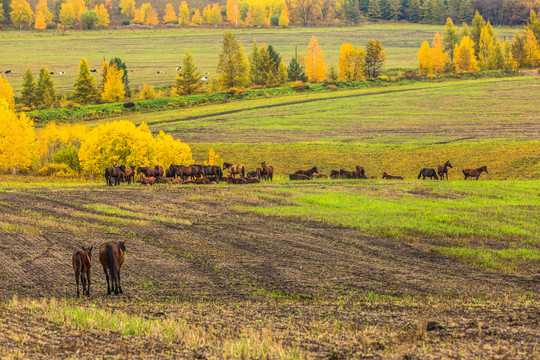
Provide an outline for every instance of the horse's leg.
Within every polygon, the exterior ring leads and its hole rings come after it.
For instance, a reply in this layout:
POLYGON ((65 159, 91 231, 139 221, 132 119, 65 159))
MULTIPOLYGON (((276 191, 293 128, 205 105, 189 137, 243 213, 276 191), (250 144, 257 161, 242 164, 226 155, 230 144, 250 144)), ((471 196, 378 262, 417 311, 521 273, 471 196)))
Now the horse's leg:
POLYGON ((86 275, 84 271, 81 274, 82 290, 83 296, 86 295, 86 286, 87 282, 86 279, 86 275))
POLYGON ((108 271, 104 267, 104 272, 106 277, 107 285, 107 294, 110 295, 111 295, 111 293, 109 277, 108 271))
POLYGON ((120 269, 117 274, 118 276, 118 283, 119 293, 122 294, 123 294, 123 292, 121 286, 120 273, 120 269))
POLYGON ((79 280, 80 282, 79 276, 77 273, 75 276, 76 280, 77 296, 78 297, 80 296, 79 289, 79 280))
POLYGON ((90 290, 91 278, 91 274, 90 269, 88 269, 87 276, 87 291, 86 295, 89 296, 90 296, 90 290))

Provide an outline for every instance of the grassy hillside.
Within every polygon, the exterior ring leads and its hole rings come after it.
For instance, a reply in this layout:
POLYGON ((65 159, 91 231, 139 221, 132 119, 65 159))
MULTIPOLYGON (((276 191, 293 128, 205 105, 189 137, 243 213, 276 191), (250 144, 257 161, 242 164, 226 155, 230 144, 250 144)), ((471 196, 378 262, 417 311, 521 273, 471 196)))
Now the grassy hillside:
MULTIPOLYGON (((215 69, 225 29, 176 28, 170 29, 160 28, 158 29, 111 29, 87 31, 72 30, 62 33, 55 30, 37 31, 0 31, 0 47, 5 50, 0 53, 0 70, 12 70, 9 80, 18 95, 20 89, 24 72, 29 66, 36 74, 41 66, 47 66, 51 72, 65 71, 66 75, 54 75, 55 83, 60 92, 71 91, 81 57, 87 58, 91 68, 99 69, 104 58, 108 60, 113 56, 119 56, 133 72, 129 74, 132 85, 136 87, 146 82, 155 85, 171 84, 174 78, 176 66, 180 65, 186 48, 190 50, 199 66, 199 70, 210 72, 210 80, 215 76, 215 69), (164 71, 165 75, 157 75, 157 70, 164 71)), ((415 67, 417 63, 416 54, 423 41, 432 39, 435 32, 443 32, 444 26, 399 23, 395 24, 373 24, 348 28, 247 29, 232 30, 248 52, 255 38, 259 44, 272 44, 282 55, 287 64, 294 55, 296 45, 300 54, 305 53, 311 36, 315 34, 326 55, 326 59, 329 64, 337 64, 341 43, 351 42, 364 47, 369 38, 376 38, 382 41, 387 55, 386 67, 391 68, 415 67)), ((496 29, 500 37, 513 35, 515 29, 507 28, 496 29)))

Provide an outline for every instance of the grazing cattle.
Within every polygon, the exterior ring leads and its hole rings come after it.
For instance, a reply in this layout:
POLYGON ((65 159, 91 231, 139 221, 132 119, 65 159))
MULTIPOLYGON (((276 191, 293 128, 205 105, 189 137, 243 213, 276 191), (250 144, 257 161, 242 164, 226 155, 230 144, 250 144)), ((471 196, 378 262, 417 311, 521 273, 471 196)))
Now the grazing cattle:
POLYGON ((241 174, 242 177, 245 177, 245 172, 244 165, 242 164, 233 164, 225 162, 223 165, 223 170, 227 170, 228 169, 230 174, 233 177, 238 174, 239 175, 241 174))
POLYGON ((248 177, 244 179, 247 181, 245 182, 250 183, 260 183, 260 179, 257 177, 248 177))
POLYGON ((158 69, 157 74, 164 74, 164 72, 163 71, 159 71, 158 69))
POLYGON ((7 70, 3 72, 6 74, 11 74, 12 72, 12 70, 7 70))
POLYGON ((210 73, 206 71, 204 71, 203 74, 205 75, 209 75, 210 73))
POLYGON ((261 175, 267 179, 271 179, 269 180, 273 181, 273 174, 274 170, 273 166, 269 165, 265 165, 267 164, 264 162, 263 162, 261 164, 261 175))
POLYGON ((430 179, 438 180, 438 177, 435 170, 431 168, 422 168, 418 176, 418 178, 419 180, 422 176, 424 181, 426 177, 432 178, 430 179))
POLYGON ((124 261, 124 254, 126 250, 125 246, 126 240, 122 241, 110 242, 101 245, 99 252, 99 259, 105 274, 107 282, 107 292, 109 296, 113 290, 116 295, 123 292, 121 286, 120 273, 122 265, 124 261), (108 283, 110 278, 110 284, 108 283))
POLYGON ((395 176, 391 175, 386 172, 384 172, 382 176, 383 179, 399 179, 403 180, 404 178, 400 176, 395 176))
POLYGON ((177 66, 176 69, 177 71, 181 71, 182 69, 182 67, 181 66, 177 66))
POLYGON ((306 175, 297 173, 294 173, 289 175, 290 180, 310 180, 310 177, 306 175))
POLYGON ((93 73, 97 73, 97 69, 91 69, 90 72, 93 73))
POLYGON ((463 169, 462 171, 465 177, 465 181, 468 177, 476 177, 476 180, 478 180, 481 173, 484 172, 488 173, 488 171, 487 166, 482 166, 482 167, 475 169, 463 169))
POLYGON ((54 72, 50 72, 50 75, 54 75, 54 72))
POLYGON ((310 169, 306 171, 307 170, 299 170, 294 173, 296 174, 305 175, 312 179, 313 175, 318 173, 318 170, 316 166, 315 166, 310 169))
POLYGON ((58 72, 59 75, 63 75, 66 73, 63 71, 58 72))
POLYGON ((356 165, 356 170, 353 172, 355 176, 356 179, 367 179, 366 175, 365 174, 365 169, 363 167, 357 166, 356 165))
POLYGON ((83 290, 83 295, 90 296, 91 272, 91 257, 92 247, 86 248, 82 246, 82 250, 78 250, 73 253, 72 260, 72 264, 75 274, 76 283, 77 287, 77 297, 81 296, 80 295, 79 288, 79 280, 81 281, 83 290))
POLYGON ((203 77, 199 80, 204 81, 208 81, 208 77, 204 76, 206 77, 203 77))
POLYGON ((444 175, 446 174, 446 178, 448 181, 448 167, 453 168, 453 167, 450 162, 451 161, 445 161, 447 162, 438 164, 437 171, 438 174, 440 178, 440 180, 442 180, 444 179, 444 175))
POLYGON ((335 179, 341 178, 340 177, 340 172, 336 170, 331 170, 330 174, 330 178, 335 179))
POLYGON ((137 181, 137 182, 142 184, 143 185, 154 185, 156 180, 155 179, 154 177, 145 177, 145 176, 141 174, 140 178, 137 181))
POLYGON ((228 184, 245 184, 247 183, 246 179, 242 178, 235 178, 230 175, 229 175, 226 180, 228 184))
POLYGON ((326 179, 328 178, 328 175, 326 174, 314 174, 312 178, 315 179, 319 179, 323 178, 326 179))

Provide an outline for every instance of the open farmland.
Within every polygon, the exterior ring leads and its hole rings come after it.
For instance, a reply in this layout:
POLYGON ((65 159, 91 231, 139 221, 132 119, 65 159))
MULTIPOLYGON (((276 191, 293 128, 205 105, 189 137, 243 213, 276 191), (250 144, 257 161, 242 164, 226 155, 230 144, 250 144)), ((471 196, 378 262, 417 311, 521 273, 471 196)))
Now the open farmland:
MULTIPOLYGON (((168 29, 113 29, 86 31, 68 31, 64 33, 56 31, 0 31, 0 70, 13 70, 8 79, 17 94, 20 91, 25 70, 29 67, 36 75, 42 66, 47 66, 49 70, 54 72, 65 71, 66 75, 54 75, 55 85, 63 93, 72 90, 81 57, 87 58, 91 68, 100 69, 104 58, 107 60, 114 56, 120 57, 133 72, 128 73, 132 87, 137 87, 145 83, 156 85, 171 85, 176 73, 175 68, 180 65, 186 49, 192 53, 201 71, 208 71, 210 79, 215 78, 215 71, 225 29, 201 28, 174 28, 168 29), (166 72, 162 75, 156 75, 158 70, 166 72)), ((435 33, 444 31, 444 27, 438 25, 402 24, 373 24, 356 27, 334 28, 252 29, 230 29, 244 46, 246 52, 250 51, 254 38, 260 44, 272 44, 281 55, 287 64, 294 55, 296 45, 300 54, 304 54, 312 34, 315 34, 326 55, 326 59, 329 64, 337 64, 341 44, 348 42, 364 47, 367 41, 372 38, 380 39, 387 54, 386 68, 414 68, 417 64, 416 54, 422 42, 426 40, 431 41, 435 33)), ((501 38, 513 36, 516 29, 508 28, 496 29, 501 38)))
POLYGON ((322 358, 356 358, 364 356, 377 358, 480 357, 503 355, 518 359, 535 357, 539 333, 539 208, 533 197, 538 193, 538 181, 514 182, 475 182, 466 187, 456 183, 390 183, 378 180, 361 183, 320 181, 308 184, 259 184, 249 188, 221 185, 203 188, 158 186, 152 188, 124 187, 112 190, 101 186, 53 187, 3 186, 0 195, 2 217, 0 227, 0 270, 1 356, 77 358, 116 356, 135 358, 322 358), (97 245, 108 240, 127 240, 126 261, 122 271, 124 297, 106 297, 104 278, 94 252, 92 294, 89 299, 73 300, 74 282, 70 266, 71 251, 81 245, 97 245), (412 214, 417 232, 397 225, 404 214, 412 214), (379 218, 386 218, 385 226, 397 226, 393 231, 377 230, 379 218), (448 257, 441 255, 457 247, 467 250, 448 257), (455 213, 463 222, 442 215, 455 213), (414 210, 432 206, 435 211, 414 210))

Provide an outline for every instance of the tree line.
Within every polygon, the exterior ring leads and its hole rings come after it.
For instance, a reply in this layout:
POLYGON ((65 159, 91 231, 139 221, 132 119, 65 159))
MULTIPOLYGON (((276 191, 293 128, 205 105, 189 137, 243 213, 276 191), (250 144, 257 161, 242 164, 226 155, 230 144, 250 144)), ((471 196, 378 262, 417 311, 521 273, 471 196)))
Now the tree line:
POLYGON ((454 24, 451 18, 447 19, 443 35, 436 33, 431 45, 425 40, 417 54, 420 74, 433 76, 447 72, 455 72, 459 73, 492 70, 505 70, 525 68, 535 68, 540 67, 540 19, 535 12, 531 10, 528 24, 523 35, 518 31, 512 39, 501 40, 497 36, 490 22, 485 20, 477 11, 470 27, 464 22, 460 32, 454 24))
POLYGON ((368 20, 376 20, 407 21, 417 23, 444 24, 448 16, 458 22, 471 22, 476 10, 492 24, 499 25, 525 24, 531 11, 540 12, 540 0, 279 0, 273 1, 251 0, 228 0, 221 2, 210 2, 201 9, 196 8, 190 9, 185 0, 177 7, 168 2, 163 8, 157 8, 156 3, 145 2, 137 6, 135 0, 119 0, 118 6, 114 6, 110 0, 55 0, 52 12, 48 9, 46 0, 40 0, 33 11, 27 0, 0 0, 0 24, 12 25, 18 28, 27 28, 32 26, 37 29, 54 28, 85 28, 108 27, 112 19, 116 25, 134 23, 153 27, 161 24, 168 25, 172 24, 196 26, 203 25, 245 27, 266 27, 275 26, 286 27, 291 24, 301 26, 326 25, 353 25, 368 20), (88 7, 90 3, 96 5, 88 7))

